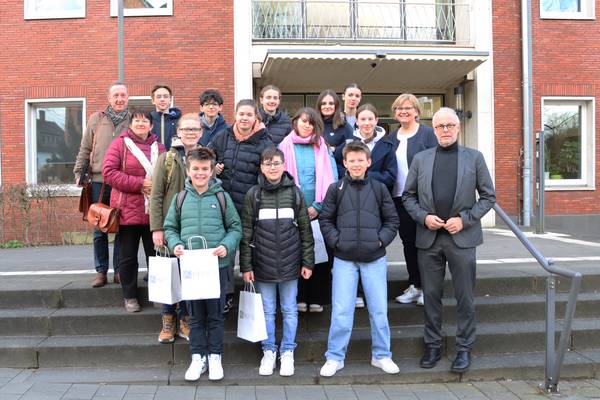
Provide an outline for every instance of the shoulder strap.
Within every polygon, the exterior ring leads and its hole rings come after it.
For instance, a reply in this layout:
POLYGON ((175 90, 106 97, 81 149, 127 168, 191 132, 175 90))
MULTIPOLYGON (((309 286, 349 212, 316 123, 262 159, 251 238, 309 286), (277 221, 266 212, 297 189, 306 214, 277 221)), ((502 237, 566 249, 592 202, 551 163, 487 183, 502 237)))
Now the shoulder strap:
POLYGON ((176 215, 179 221, 180 218, 181 210, 184 201, 187 194, 187 192, 185 189, 177 193, 176 202, 176 215))
POLYGON ((336 192, 335 190, 336 196, 336 200, 335 198, 336 204, 336 210, 338 206, 339 208, 339 204, 345 192, 348 185, 348 182, 343 178, 338 181, 337 188, 336 192))
POLYGON ((168 151, 165 158, 165 166, 167 174, 167 186, 170 184, 172 177, 174 166, 174 161, 175 155, 173 151, 168 151))
POLYGON ((294 218, 296 219, 300 211, 301 206, 302 202, 302 193, 301 193, 299 188, 294 184, 292 187, 292 189, 294 197, 294 218))
POLYGON ((222 217, 223 225, 225 228, 226 226, 226 209, 227 205, 224 193, 225 192, 219 191, 215 193, 218 200, 220 207, 222 217))
POLYGON ((374 179, 370 178, 370 183, 372 190, 374 193, 378 205, 380 216, 381 218, 381 210, 383 206, 383 191, 382 193, 383 188, 383 184, 379 182, 375 183, 374 179))

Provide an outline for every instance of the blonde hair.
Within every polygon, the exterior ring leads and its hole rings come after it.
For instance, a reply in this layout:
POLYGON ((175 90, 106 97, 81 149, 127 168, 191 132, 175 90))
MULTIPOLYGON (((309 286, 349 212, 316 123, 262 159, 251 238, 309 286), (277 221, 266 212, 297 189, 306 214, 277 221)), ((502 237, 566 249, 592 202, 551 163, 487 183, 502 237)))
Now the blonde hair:
POLYGON ((180 127, 182 122, 185 120, 192 120, 196 122, 201 123, 199 115, 196 113, 186 113, 179 119, 178 123, 178 127, 180 127))
POLYGON ((421 113, 420 104, 418 100, 414 95, 409 93, 405 93, 398 96, 391 105, 391 110, 394 114, 397 107, 398 108, 407 100, 411 105, 417 112, 417 120, 421 113))

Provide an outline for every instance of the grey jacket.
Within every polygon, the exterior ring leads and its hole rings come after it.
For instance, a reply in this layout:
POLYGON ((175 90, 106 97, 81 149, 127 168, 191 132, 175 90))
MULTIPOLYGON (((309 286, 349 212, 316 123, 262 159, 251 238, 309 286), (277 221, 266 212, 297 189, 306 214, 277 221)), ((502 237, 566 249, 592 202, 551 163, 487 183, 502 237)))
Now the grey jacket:
MULTIPOLYGON (((458 151, 458 167, 456 191, 450 215, 462 217, 463 229, 459 232, 451 236, 455 244, 460 248, 468 248, 477 246, 483 242, 483 238, 480 220, 493 206, 496 200, 494 186, 483 156, 479 151, 459 146, 458 151), (476 190, 480 199, 476 199, 476 190)), ((415 155, 408 174, 402 199, 406 210, 417 223, 416 247, 422 249, 431 248, 438 231, 430 230, 425 226, 425 219, 428 214, 436 214, 432 190, 432 175, 436 152, 436 147, 422 151, 415 155)))

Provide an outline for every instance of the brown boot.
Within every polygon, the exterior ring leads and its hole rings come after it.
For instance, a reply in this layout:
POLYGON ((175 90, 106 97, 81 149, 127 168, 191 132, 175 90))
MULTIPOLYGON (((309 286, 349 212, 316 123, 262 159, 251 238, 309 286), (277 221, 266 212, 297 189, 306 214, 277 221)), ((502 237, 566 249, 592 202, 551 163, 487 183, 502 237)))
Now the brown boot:
POLYGON ((174 342, 175 338, 174 339, 176 329, 174 316, 170 315, 162 315, 162 328, 159 334, 158 341, 161 343, 170 343, 174 342))
POLYGON ((92 287, 95 288, 97 288, 105 286, 107 282, 107 278, 105 273, 99 272, 97 272, 94 280, 92 283, 92 287))
POLYGON ((184 318, 179 320, 179 323, 178 336, 184 339, 189 341, 190 328, 189 327, 189 316, 185 316, 184 318))
POLYGON ((115 284, 119 284, 121 283, 120 278, 120 276, 118 272, 116 272, 113 277, 113 281, 115 284))

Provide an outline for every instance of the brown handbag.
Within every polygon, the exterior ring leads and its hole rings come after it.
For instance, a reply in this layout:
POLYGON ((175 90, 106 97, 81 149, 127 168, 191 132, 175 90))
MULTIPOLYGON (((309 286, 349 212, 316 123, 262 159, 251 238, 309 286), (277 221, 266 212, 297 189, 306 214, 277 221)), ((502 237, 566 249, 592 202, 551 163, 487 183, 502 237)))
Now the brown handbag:
POLYGON ((88 211, 92 203, 92 186, 91 181, 83 185, 79 201, 79 210, 82 214, 82 219, 87 220, 88 211))
POLYGON ((108 233, 117 233, 119 229, 120 211, 118 208, 113 208, 102 203, 94 203, 90 205, 87 216, 87 221, 98 228, 101 232, 108 233))

